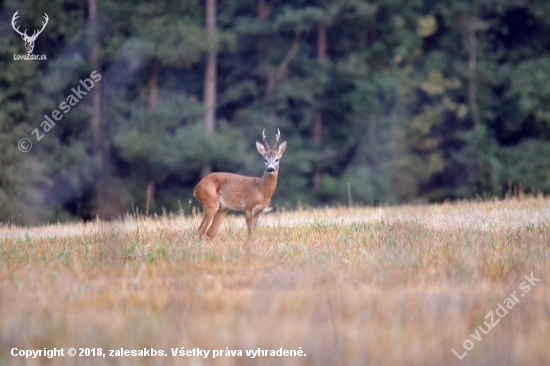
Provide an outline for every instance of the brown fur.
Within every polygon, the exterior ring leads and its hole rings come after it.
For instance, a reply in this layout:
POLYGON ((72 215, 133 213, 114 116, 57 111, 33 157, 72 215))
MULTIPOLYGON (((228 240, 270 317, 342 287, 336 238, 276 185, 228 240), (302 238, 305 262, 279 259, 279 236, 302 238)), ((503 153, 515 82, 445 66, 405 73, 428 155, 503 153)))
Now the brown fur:
POLYGON ((265 146, 257 143, 258 152, 266 159, 266 170, 268 161, 272 162, 276 160, 276 169, 271 173, 266 172, 262 178, 248 177, 230 173, 211 173, 202 179, 195 188, 194 195, 201 203, 204 209, 204 217, 198 229, 201 239, 213 239, 229 210, 244 212, 249 236, 254 235, 257 221, 260 215, 269 205, 277 184, 278 172, 278 162, 286 148, 286 142, 282 143, 278 150, 271 150, 265 141, 265 134, 264 140, 265 146))
POLYGON ((213 240, 224 218, 229 210, 240 211, 245 213, 249 236, 254 233, 257 220, 260 214, 269 206, 272 195, 276 187, 278 174, 276 172, 272 174, 266 175, 266 179, 242 176, 230 173, 211 173, 200 182, 195 188, 194 195, 202 204, 204 208, 205 215, 199 228, 199 233, 202 239, 205 237, 205 230, 207 236, 213 240))

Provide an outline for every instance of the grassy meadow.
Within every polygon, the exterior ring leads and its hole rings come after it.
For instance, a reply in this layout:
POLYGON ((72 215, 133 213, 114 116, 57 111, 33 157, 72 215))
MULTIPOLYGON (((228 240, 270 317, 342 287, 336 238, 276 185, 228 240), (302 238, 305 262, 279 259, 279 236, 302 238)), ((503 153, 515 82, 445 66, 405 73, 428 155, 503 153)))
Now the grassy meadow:
POLYGON ((156 218, 130 217, 117 222, 93 222, 25 228, 13 226, 0 226, 0 365, 425 365, 550 365, 550 198, 532 197, 505 200, 372 208, 333 208, 272 213, 261 216, 256 241, 246 245, 244 216, 228 216, 213 242, 199 242, 196 230, 202 217, 165 216, 156 218), (487 334, 475 330, 489 320, 485 315, 496 310, 515 290, 518 301, 500 320, 487 334), (29 359, 11 356, 11 349, 46 349, 64 348, 66 357, 29 359), (132 350, 149 349, 164 350, 168 357, 110 357, 107 350, 132 350), (246 356, 245 350, 301 350, 306 356, 246 356), (107 357, 67 357, 67 348, 101 348, 107 357), (209 357, 171 355, 171 348, 210 350, 209 357), (531 273, 540 280, 525 294, 519 287, 531 273), (243 356, 225 356, 226 350, 241 350, 243 356), (450 350, 462 354, 473 345, 461 360, 450 350), (224 350, 214 359, 213 350, 224 350))

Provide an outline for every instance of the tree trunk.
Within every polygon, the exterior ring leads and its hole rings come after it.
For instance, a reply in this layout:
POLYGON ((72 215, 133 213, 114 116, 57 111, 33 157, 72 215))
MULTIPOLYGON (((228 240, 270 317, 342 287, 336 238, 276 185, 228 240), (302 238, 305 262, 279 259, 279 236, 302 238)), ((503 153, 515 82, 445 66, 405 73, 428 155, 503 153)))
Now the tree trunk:
POLYGON ((474 2, 474 13, 470 18, 467 25, 468 29, 468 50, 469 54, 468 63, 468 96, 469 106, 473 117, 474 123, 476 126, 480 124, 477 103, 477 82, 476 78, 477 66, 477 40, 476 31, 478 20, 477 2, 474 2))
MULTIPOLYGON (((213 49, 208 53, 205 73, 204 102, 206 111, 205 116, 205 131, 207 135, 213 132, 215 127, 216 97, 216 88, 217 54, 216 50, 213 49)), ((207 33, 211 41, 214 41, 216 33, 216 0, 206 0, 207 7, 206 24, 207 33)))
MULTIPOLYGON (((216 108, 216 100, 217 58, 217 52, 214 45, 212 45, 207 57, 205 75, 203 100, 205 108, 205 120, 204 118, 205 135, 208 136, 215 130, 216 108)), ((215 42, 216 30, 216 0, 206 0, 206 31, 210 42, 215 42)), ((211 171, 211 165, 205 165, 202 169, 201 175, 204 177, 206 175, 211 171)))
POLYGON ((266 0, 260 0, 258 4, 258 19, 262 21, 265 21, 271 14, 273 6, 273 2, 266 2, 266 0))
MULTIPOLYGON (((317 28, 317 60, 321 65, 327 60, 327 27, 325 23, 320 23, 317 28)), ((322 143, 323 117, 321 111, 317 111, 314 117, 313 126, 312 137, 314 145, 320 147, 322 143)), ((313 188, 314 192, 319 192, 322 187, 323 174, 321 170, 319 162, 314 163, 313 188)))
POLYGON ((156 109, 158 104, 158 62, 153 58, 150 65, 150 73, 148 83, 148 91, 149 89, 148 98, 148 112, 149 114, 153 113, 156 109))
MULTIPOLYGON (((92 116, 90 121, 93 138, 93 145, 95 158, 97 166, 99 172, 103 172, 105 167, 103 141, 103 134, 101 122, 101 89, 98 84, 91 92, 92 96, 92 116)), ((99 51, 99 43, 97 37, 98 28, 97 25, 97 0, 88 0, 89 21, 90 35, 90 62, 93 69, 95 70, 98 65, 99 51)))
POLYGON ((267 71, 266 75, 267 83, 266 87, 265 100, 268 105, 268 110, 267 114, 269 119, 276 119, 275 110, 273 104, 271 103, 271 99, 275 92, 279 84, 288 78, 288 68, 290 63, 296 56, 298 52, 300 44, 300 39, 298 33, 287 53, 280 63, 277 68, 271 68, 267 71))
POLYGON ((145 213, 148 217, 150 208, 153 210, 155 191, 155 182, 151 180, 152 181, 149 181, 147 185, 146 198, 146 209, 145 213))
POLYGON ((479 20, 478 15, 478 0, 474 0, 473 5, 473 13, 470 17, 466 19, 466 45, 468 52, 468 102, 474 123, 475 127, 480 125, 479 117, 479 112, 477 106, 477 32, 477 28, 479 20))
MULTIPOLYGON (((115 209, 118 205, 113 201, 110 192, 108 172, 108 158, 107 145, 104 134, 104 128, 102 124, 102 100, 101 85, 95 84, 94 88, 90 91, 92 107, 91 113, 90 126, 92 132, 93 144, 93 154, 97 179, 95 186, 95 206, 91 214, 106 219, 114 217, 118 214, 115 209)), ((89 32, 90 62, 92 70, 99 72, 99 55, 100 47, 98 37, 98 27, 97 0, 88 0, 88 11, 89 15, 88 22, 89 32)))
MULTIPOLYGON (((154 58, 150 65, 150 73, 148 83, 148 113, 151 114, 156 110, 158 103, 158 63, 154 58)), ((155 186, 156 184, 154 180, 151 176, 152 173, 149 173, 148 181, 146 191, 146 215, 148 215, 150 211, 154 211, 155 199, 155 186)))

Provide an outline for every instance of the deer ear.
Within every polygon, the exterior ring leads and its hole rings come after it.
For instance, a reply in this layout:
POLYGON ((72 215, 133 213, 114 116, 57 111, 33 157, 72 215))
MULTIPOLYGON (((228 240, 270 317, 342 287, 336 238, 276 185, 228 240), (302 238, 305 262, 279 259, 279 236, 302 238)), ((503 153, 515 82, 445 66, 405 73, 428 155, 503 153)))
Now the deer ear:
POLYGON ((286 149, 286 141, 282 142, 284 143, 281 143, 278 149, 278 156, 281 157, 285 151, 286 149))
POLYGON ((266 150, 264 145, 258 142, 256 142, 256 146, 257 150, 261 156, 262 155, 264 158, 266 154, 266 150))

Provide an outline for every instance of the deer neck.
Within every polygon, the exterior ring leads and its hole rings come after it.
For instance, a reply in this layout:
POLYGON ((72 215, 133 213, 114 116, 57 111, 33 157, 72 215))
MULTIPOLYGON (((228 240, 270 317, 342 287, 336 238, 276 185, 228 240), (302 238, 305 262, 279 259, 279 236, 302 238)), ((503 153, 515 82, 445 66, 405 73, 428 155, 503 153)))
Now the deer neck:
POLYGON ((276 170, 275 172, 270 174, 266 171, 263 176, 261 180, 262 182, 262 187, 265 193, 266 193, 270 196, 272 195, 275 190, 277 182, 278 177, 278 173, 276 170))

